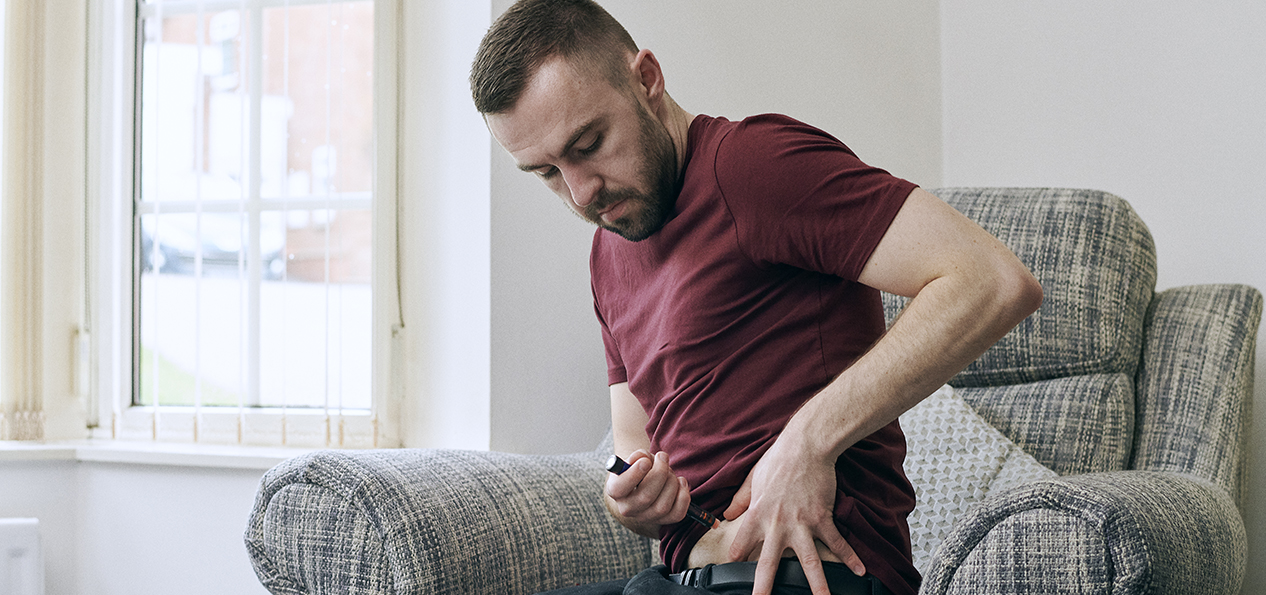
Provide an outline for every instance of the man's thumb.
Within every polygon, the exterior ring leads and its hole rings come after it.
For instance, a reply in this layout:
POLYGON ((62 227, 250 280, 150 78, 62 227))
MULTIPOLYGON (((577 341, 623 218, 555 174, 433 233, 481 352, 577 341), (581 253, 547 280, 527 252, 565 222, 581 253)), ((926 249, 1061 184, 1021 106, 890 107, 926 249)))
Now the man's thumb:
POLYGON ((749 509, 751 501, 751 477, 749 476, 740 487, 733 497, 728 508, 724 511, 723 515, 726 520, 733 521, 749 509))

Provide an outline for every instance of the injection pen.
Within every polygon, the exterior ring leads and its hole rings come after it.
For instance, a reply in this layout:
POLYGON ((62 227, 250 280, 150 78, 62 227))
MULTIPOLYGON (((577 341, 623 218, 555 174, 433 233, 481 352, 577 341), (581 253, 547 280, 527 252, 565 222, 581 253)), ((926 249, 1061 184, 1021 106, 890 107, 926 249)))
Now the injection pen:
MULTIPOLYGON (((719 521, 715 515, 703 509, 691 501, 687 510, 687 517, 709 529, 715 528, 719 527, 719 521)), ((619 476, 631 466, 619 456, 614 454, 608 459, 606 467, 608 471, 619 476)))

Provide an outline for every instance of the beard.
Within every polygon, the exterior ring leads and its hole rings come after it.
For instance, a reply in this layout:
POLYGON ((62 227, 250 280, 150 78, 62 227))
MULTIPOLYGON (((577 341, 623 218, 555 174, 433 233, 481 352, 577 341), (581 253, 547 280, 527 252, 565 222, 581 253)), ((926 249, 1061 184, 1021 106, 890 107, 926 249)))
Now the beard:
POLYGON ((637 103, 639 120, 639 144, 641 148, 642 159, 640 175, 645 192, 630 188, 601 190, 592 202, 584 208, 583 218, 632 242, 639 242, 659 231, 671 216, 680 190, 678 182, 676 148, 666 130, 643 106, 637 103), (626 202, 622 216, 608 223, 599 214, 622 201, 626 202))

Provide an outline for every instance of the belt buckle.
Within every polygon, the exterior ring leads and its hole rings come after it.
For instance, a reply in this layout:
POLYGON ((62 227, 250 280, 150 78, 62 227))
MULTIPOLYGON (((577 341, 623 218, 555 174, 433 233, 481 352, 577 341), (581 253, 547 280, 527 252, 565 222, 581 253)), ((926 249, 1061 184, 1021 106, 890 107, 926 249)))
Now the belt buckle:
POLYGON ((708 564, 701 568, 690 568, 681 573, 681 585, 702 589, 705 589, 712 585, 712 564, 708 564))
POLYGON ((699 587, 696 583, 698 577, 699 569, 693 568, 688 568, 680 574, 681 580, 681 585, 689 587, 699 587))

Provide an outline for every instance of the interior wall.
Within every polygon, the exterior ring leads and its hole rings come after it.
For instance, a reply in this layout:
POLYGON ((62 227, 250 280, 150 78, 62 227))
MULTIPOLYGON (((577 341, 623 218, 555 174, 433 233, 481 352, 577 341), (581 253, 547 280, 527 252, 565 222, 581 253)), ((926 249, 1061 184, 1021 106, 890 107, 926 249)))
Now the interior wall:
POLYGON ((77 545, 82 592, 106 595, 166 595, 174 592, 195 595, 220 595, 225 593, 267 595, 249 564, 243 536, 262 472, 255 470, 216 469, 101 463, 79 463, 77 476, 79 493, 77 545))
MULTIPOLYGON (((782 112, 817 126, 839 137, 868 162, 931 188, 941 183, 938 16, 936 0, 901 3, 820 0, 779 6, 753 0, 647 0, 634 3, 608 1, 603 4, 627 28, 640 46, 653 51, 666 71, 668 93, 688 112, 737 118, 765 112, 782 112)), ((492 151, 492 449, 537 453, 587 451, 598 443, 610 422, 605 360, 588 281, 588 253, 594 229, 574 216, 534 178, 515 169, 513 162, 494 142, 492 151)), ((499 15, 511 4, 510 0, 493 0, 493 15, 499 15)))
POLYGON ((0 518, 34 518, 39 520, 40 541, 45 573, 44 580, 46 595, 74 595, 83 592, 78 571, 76 527, 80 525, 76 514, 78 499, 75 463, 67 461, 0 462, 0 518))
POLYGON ((45 592, 49 595, 99 594, 104 595, 232 594, 267 594, 251 568, 242 537, 263 471, 89 462, 34 460, 0 463, 0 518, 38 518, 45 569, 45 592))
POLYGON ((467 0, 430 0, 426 2, 402 2, 399 113, 400 150, 398 163, 400 236, 398 244, 404 328, 395 347, 402 348, 394 364, 404 375, 402 434, 404 446, 485 449, 489 448, 490 268, 489 136, 469 97, 467 77, 470 59, 490 20, 487 5, 467 0))
MULTIPOLYGON (((1130 201, 1151 230, 1157 244, 1160 289, 1200 283, 1244 283, 1266 290, 1266 237, 1259 228, 1266 219, 1266 192, 1261 183, 1266 157, 1266 5, 1255 0, 1137 3, 1078 0, 1056 3, 1035 1, 943 0, 942 5, 944 136, 944 178, 946 185, 1008 185, 1081 187, 1108 190, 1130 201)), ((1266 422, 1266 349, 1259 349, 1250 460, 1250 502, 1259 501, 1266 486, 1266 422)), ((1245 594, 1266 587, 1266 511, 1251 505, 1245 510, 1250 549, 1245 594)))

